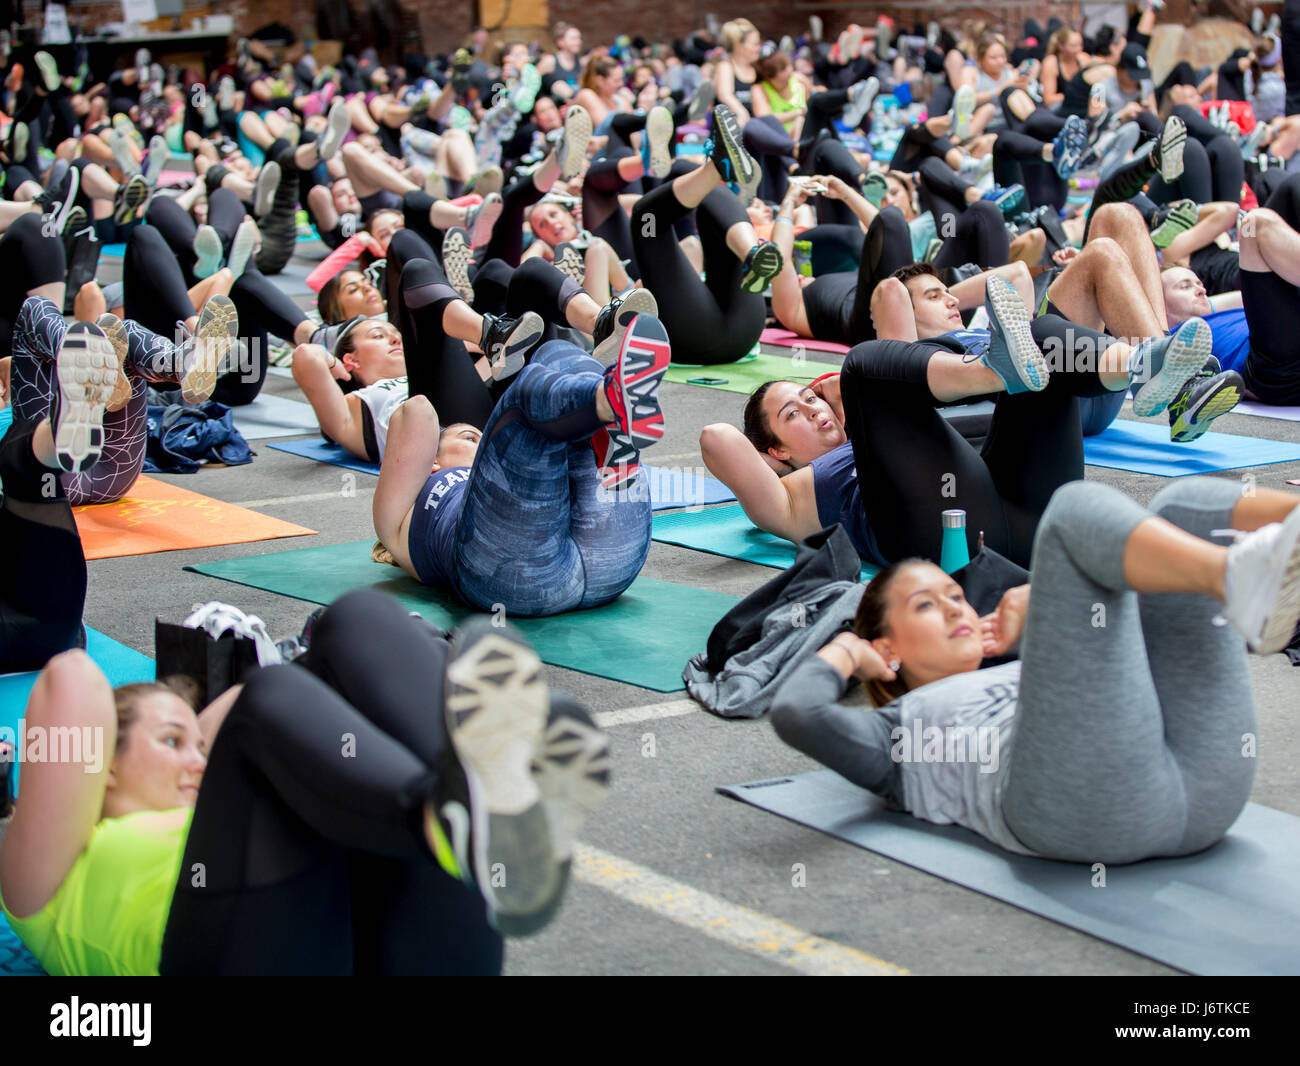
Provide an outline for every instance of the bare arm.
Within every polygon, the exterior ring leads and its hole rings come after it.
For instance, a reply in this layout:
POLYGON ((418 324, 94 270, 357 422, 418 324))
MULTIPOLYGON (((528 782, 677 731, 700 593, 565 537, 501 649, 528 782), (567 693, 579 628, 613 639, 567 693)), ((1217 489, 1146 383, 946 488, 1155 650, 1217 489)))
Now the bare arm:
POLYGON ((1057 56, 1049 55, 1043 60, 1041 76, 1041 84, 1043 95, 1043 106, 1050 109, 1063 101, 1064 97, 1063 92, 1058 91, 1059 61, 1057 56))
MULTIPOLYGON (((361 459, 368 459, 359 414, 359 398, 343 394, 329 365, 334 358, 321 345, 303 344, 294 350, 292 366, 293 377, 303 391, 316 414, 323 433, 361 459)), ((340 369, 336 364, 335 369, 346 376, 346 371, 340 369)))
POLYGON ((706 467, 735 493, 745 513, 756 526, 788 540, 797 540, 804 534, 797 524, 794 502, 784 482, 740 430, 730 424, 720 423, 706 426, 700 436, 701 450, 706 467))
MULTIPOLYGON (((733 67, 729 60, 723 60, 718 65, 714 75, 714 81, 717 100, 730 108, 735 114, 739 124, 743 126, 751 117, 750 113, 739 101, 735 94, 735 87, 733 67)), ((751 94, 751 99, 755 94, 751 94)))
POLYGON ((1236 223, 1239 209, 1238 204, 1230 202, 1214 202, 1200 206, 1198 213, 1198 221, 1192 228, 1176 236, 1165 249, 1163 255, 1163 265, 1167 266, 1186 263, 1194 252, 1209 246, 1222 234, 1227 233, 1236 223))
POLYGON ((953 286, 948 291, 959 300, 959 305, 962 310, 968 310, 980 306, 984 301, 989 275, 996 275, 1007 280, 1016 288, 1030 314, 1035 310, 1033 280, 1024 263, 1016 261, 964 280, 953 286))
POLYGON ((1211 313, 1242 308, 1243 302, 1241 290, 1223 293, 1209 298, 1211 313))

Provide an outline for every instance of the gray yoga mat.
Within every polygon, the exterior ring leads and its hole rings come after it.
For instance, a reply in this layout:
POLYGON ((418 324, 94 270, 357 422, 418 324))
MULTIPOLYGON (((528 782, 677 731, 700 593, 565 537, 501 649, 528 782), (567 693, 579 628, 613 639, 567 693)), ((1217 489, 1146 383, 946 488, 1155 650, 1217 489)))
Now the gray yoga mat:
POLYGON ((1300 819, 1271 808, 1249 804, 1222 842, 1197 855, 1106 867, 1104 887, 1095 887, 1091 866, 1012 855, 962 827, 933 825, 906 814, 886 811, 882 800, 826 769, 788 777, 717 788, 721 793, 1189 973, 1200 975, 1292 975, 1300 973, 1300 819))
POLYGON ((318 434, 320 430, 314 410, 308 403, 263 392, 250 404, 232 408, 234 425, 246 440, 258 440, 309 433, 318 434))

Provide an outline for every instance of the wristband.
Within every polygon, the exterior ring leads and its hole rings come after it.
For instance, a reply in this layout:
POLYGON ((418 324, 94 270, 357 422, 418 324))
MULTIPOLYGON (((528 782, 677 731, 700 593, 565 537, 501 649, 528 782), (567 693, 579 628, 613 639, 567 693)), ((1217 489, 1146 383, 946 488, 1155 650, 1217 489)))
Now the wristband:
POLYGON ((784 216, 780 216, 774 219, 773 226, 782 222, 789 222, 793 228, 794 223, 792 218, 784 216))

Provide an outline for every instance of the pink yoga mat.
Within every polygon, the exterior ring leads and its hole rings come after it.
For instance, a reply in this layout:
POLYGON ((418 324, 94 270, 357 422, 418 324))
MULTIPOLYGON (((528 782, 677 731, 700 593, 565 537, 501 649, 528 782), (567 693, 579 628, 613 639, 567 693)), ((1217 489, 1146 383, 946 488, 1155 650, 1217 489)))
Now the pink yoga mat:
POLYGON ((781 329, 764 329, 760 335, 759 339, 761 343, 782 347, 791 348, 801 347, 808 350, 842 354, 848 354, 849 346, 834 342, 803 338, 789 330, 781 329))

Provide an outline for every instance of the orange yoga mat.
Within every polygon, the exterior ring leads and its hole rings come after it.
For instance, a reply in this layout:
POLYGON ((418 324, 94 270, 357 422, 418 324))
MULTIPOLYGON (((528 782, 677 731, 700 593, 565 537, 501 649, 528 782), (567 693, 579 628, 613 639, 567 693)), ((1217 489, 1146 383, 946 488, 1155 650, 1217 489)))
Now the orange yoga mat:
POLYGON ((317 532, 145 476, 139 478, 127 496, 115 503, 79 506, 73 509, 87 560, 146 554, 154 552, 252 542, 294 536, 313 535, 317 532))

